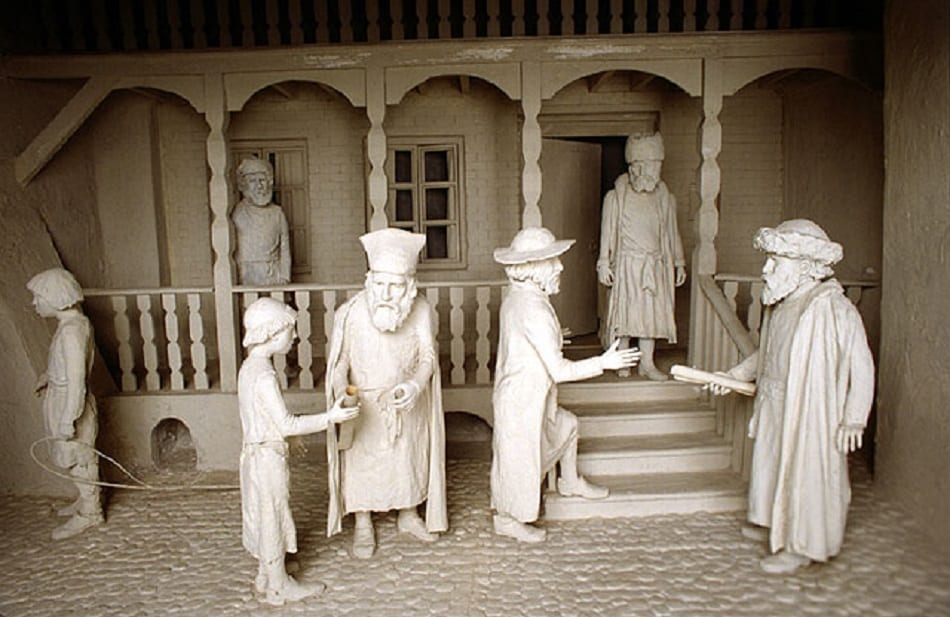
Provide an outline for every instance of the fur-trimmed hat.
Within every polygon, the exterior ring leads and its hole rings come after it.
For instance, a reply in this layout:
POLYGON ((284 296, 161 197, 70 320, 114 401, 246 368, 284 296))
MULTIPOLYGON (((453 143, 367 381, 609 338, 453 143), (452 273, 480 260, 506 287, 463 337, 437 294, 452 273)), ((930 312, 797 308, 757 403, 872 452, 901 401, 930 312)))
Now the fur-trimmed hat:
POLYGON ((62 268, 53 268, 38 273, 29 280, 26 286, 33 294, 42 298, 57 310, 63 310, 83 301, 84 297, 80 286, 73 275, 68 271, 62 268))
POLYGON ((294 309, 275 299, 268 297, 263 297, 253 302, 244 312, 243 321, 245 332, 242 343, 245 348, 263 343, 282 330, 295 325, 297 313, 294 309))
POLYGON ((809 259, 821 264, 829 266, 836 264, 843 258, 843 249, 841 245, 830 240, 825 231, 814 222, 806 219, 793 219, 784 222, 773 228, 764 227, 759 229, 753 243, 755 248, 764 252, 796 259, 809 259))
POLYGON ((625 159, 628 164, 635 161, 657 160, 662 161, 665 157, 665 151, 663 141, 661 134, 657 132, 653 134, 647 134, 635 133, 629 136, 626 142, 625 151, 625 159))
POLYGON ((562 240, 556 240, 555 236, 548 229, 541 227, 527 227, 517 233, 509 247, 495 249, 493 256, 496 262, 505 265, 512 265, 544 260, 561 255, 565 252, 576 242, 572 239, 562 240))

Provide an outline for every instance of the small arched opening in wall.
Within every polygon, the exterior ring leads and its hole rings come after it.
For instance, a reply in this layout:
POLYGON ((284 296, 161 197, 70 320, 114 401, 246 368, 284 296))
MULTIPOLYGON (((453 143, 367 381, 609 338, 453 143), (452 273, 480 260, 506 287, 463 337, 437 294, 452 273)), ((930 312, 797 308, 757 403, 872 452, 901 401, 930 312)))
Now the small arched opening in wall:
POLYGON ((166 418, 156 424, 151 433, 151 458, 155 467, 161 471, 194 471, 197 466, 197 455, 194 442, 190 430, 184 422, 176 418, 166 418))
POLYGON ((492 452, 492 428, 485 419, 478 414, 455 410, 445 414, 445 428, 446 460, 477 460, 486 461, 491 460, 492 452))

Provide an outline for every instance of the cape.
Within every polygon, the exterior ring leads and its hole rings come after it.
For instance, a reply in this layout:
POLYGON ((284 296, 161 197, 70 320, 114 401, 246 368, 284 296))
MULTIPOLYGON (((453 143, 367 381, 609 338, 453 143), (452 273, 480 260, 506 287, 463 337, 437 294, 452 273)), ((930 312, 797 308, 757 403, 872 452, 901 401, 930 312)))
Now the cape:
MULTIPOLYGON (((444 532, 448 527, 445 478, 444 415, 442 403, 441 376, 437 362, 427 388, 419 393, 419 404, 426 405, 429 411, 429 458, 428 491, 426 503, 426 525, 429 532, 444 532)), ((331 408, 336 399, 342 396, 345 385, 333 384, 331 379, 340 361, 346 321, 357 302, 365 302, 365 290, 344 303, 335 313, 328 354, 325 387, 327 409, 331 408)), ((340 466, 340 456, 337 435, 338 426, 330 425, 326 434, 328 465, 328 479, 329 501, 327 527, 327 537, 333 536, 341 531, 343 512, 340 466)))

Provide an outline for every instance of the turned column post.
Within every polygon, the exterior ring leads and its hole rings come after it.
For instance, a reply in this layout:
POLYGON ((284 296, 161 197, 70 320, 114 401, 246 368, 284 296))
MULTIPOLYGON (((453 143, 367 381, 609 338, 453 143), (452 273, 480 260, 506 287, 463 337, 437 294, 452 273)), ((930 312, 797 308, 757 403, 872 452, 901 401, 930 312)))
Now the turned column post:
POLYGON ((522 144, 524 165, 522 172, 522 187, 524 206, 521 227, 540 226, 542 218, 539 203, 542 187, 541 170, 539 164, 542 145, 541 129, 538 120, 542 101, 540 64, 536 62, 524 62, 522 66, 522 105, 524 117, 522 136, 522 144))
POLYGON ((386 228, 388 224, 385 209, 388 193, 388 186, 384 168, 387 152, 387 142, 383 125, 386 109, 384 75, 383 68, 371 67, 366 70, 366 112, 371 125, 367 137, 367 155, 370 166, 367 189, 369 203, 371 208, 370 231, 386 228))

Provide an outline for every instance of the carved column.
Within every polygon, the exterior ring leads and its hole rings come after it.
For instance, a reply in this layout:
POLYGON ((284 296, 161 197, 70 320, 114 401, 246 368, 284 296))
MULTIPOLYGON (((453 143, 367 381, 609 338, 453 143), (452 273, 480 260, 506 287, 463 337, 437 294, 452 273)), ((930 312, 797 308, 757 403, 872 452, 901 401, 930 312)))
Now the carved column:
POLYGON ((384 167, 387 147, 386 137, 383 125, 386 109, 384 71, 379 67, 369 67, 366 72, 366 112, 371 125, 367 137, 367 155, 370 165, 370 171, 368 181, 368 197, 372 212, 370 220, 370 231, 386 228, 388 224, 385 212, 388 190, 384 167))
POLYGON ((210 129, 206 143, 207 159, 211 174, 209 185, 209 201, 212 213, 211 239, 214 256, 213 276, 220 387, 223 392, 236 392, 239 349, 237 343, 237 325, 233 295, 234 267, 231 257, 232 249, 232 232, 229 219, 229 190, 227 181, 228 157, 226 134, 229 117, 226 105, 223 77, 220 73, 205 75, 206 106, 205 117, 210 129))
POLYGON ((705 343, 701 340, 702 334, 697 327, 703 300, 703 293, 698 284, 701 275, 715 275, 717 267, 715 241, 718 231, 718 212, 717 203, 721 188, 721 171, 717 160, 722 146, 722 128, 719 118, 723 97, 723 68, 721 58, 705 58, 703 70, 703 121, 701 127, 700 145, 702 162, 699 171, 699 182, 701 201, 696 224, 697 240, 692 259, 690 327, 688 362, 692 364, 705 343))
POLYGON ((542 143, 541 129, 538 121, 541 105, 541 66, 535 62, 524 62, 522 66, 522 103, 524 118, 522 141, 524 166, 522 176, 522 186, 524 206, 522 227, 541 226, 541 214, 539 204, 542 187, 541 169, 539 165, 542 143))

